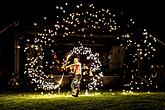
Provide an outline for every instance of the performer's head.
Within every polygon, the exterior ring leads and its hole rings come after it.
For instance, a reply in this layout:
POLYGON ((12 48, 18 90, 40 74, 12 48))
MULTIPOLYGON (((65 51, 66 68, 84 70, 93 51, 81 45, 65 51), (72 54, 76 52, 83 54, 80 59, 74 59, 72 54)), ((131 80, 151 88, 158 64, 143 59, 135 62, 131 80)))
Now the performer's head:
POLYGON ((79 58, 77 57, 74 58, 74 63, 75 63, 79 62, 79 58))

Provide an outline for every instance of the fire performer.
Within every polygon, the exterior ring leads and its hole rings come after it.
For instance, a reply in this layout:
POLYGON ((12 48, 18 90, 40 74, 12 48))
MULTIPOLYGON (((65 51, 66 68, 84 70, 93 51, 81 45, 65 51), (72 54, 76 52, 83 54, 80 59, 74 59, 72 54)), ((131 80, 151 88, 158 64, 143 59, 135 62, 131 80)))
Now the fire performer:
POLYGON ((81 69, 82 71, 81 66, 81 64, 78 57, 75 57, 74 59, 74 63, 64 67, 67 69, 68 68, 72 69, 72 70, 74 77, 71 83, 71 86, 72 96, 77 97, 78 97, 80 89, 80 85, 82 76, 81 69))

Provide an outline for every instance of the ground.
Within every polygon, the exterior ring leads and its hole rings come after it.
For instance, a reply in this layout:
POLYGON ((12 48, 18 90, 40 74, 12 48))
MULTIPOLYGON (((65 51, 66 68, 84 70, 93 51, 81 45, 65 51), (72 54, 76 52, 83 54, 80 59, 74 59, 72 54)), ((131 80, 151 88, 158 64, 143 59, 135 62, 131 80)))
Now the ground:
POLYGON ((25 110, 36 110, 38 109, 43 110, 47 109, 48 110, 52 109, 57 110, 164 110, 165 108, 165 93, 163 92, 127 92, 129 93, 121 92, 116 92, 110 91, 108 92, 101 92, 85 93, 85 92, 80 94, 79 97, 73 97, 68 93, 67 92, 56 94, 58 93, 18 93, 12 92, 4 93, 0 94, 0 102, 1 110, 8 110, 12 109, 13 110, 18 109, 25 110))

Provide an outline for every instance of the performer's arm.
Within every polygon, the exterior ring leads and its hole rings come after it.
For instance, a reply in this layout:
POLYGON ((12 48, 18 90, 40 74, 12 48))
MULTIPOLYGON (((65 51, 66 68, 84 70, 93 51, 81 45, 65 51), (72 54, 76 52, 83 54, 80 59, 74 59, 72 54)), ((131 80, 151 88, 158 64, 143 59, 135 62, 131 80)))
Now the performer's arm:
POLYGON ((75 64, 71 64, 67 66, 65 67, 67 68, 71 68, 69 67, 80 65, 77 63, 73 63, 75 64))
POLYGON ((76 64, 71 64, 67 66, 65 67, 68 68, 69 68, 75 65, 76 64))

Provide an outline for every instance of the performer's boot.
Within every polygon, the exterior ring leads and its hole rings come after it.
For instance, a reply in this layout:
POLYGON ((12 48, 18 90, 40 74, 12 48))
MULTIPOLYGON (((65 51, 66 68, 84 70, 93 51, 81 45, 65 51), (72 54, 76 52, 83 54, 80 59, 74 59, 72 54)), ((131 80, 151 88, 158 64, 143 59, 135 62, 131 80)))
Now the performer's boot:
POLYGON ((73 97, 77 97, 77 91, 75 90, 73 90, 72 95, 73 97))
POLYGON ((78 88, 77 91, 76 95, 78 98, 79 92, 80 90, 78 88))

